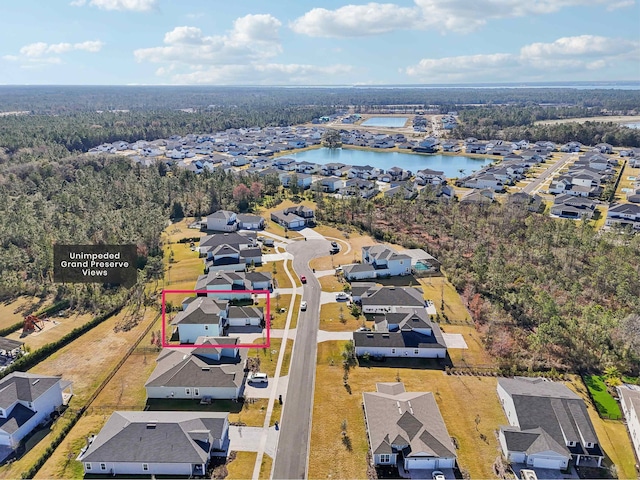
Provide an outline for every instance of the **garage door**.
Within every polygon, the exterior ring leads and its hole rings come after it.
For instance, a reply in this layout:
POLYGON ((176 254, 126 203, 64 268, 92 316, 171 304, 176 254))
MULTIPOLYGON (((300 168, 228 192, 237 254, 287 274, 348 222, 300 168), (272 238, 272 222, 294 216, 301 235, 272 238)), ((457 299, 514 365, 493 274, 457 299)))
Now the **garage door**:
POLYGON ((437 463, 437 459, 430 459, 414 458, 416 459, 409 458, 405 458, 405 469, 409 470, 416 469, 433 469, 438 467, 437 463))
POLYGON ((533 462, 533 467, 559 469, 561 468, 562 460, 557 459, 539 458, 535 458, 533 462))

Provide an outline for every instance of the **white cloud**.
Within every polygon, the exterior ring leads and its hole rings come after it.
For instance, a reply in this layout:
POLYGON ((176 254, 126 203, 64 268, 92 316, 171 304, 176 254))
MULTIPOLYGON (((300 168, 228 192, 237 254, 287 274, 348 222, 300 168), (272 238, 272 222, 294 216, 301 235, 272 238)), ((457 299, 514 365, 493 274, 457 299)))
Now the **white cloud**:
POLYGON ((348 5, 335 10, 328 10, 324 8, 315 8, 292 22, 291 27, 295 32, 316 37, 344 37, 373 35, 390 32, 395 30, 409 28, 420 28, 420 10, 416 8, 401 7, 395 4, 369 3, 365 5, 348 5))
POLYGON ((99 52, 104 45, 104 42, 100 41, 87 41, 79 43, 67 43, 49 44, 42 42, 37 42, 23 46, 20 50, 20 54, 31 58, 43 56, 50 53, 59 54, 65 53, 76 50, 85 51, 93 53, 99 52))
POLYGON ((271 15, 248 15, 237 19, 234 23, 234 27, 227 35, 211 36, 205 36, 200 28, 188 26, 180 26, 165 34, 164 40, 165 46, 154 47, 134 50, 134 56, 138 62, 147 61, 157 63, 171 62, 190 65, 207 64, 229 64, 244 59, 255 59, 276 56, 281 50, 278 33, 281 22, 271 15))
MULTIPOLYGON (((586 7, 590 6, 607 5, 611 10, 610 0, 425 0, 414 0, 414 7, 405 7, 392 3, 369 3, 365 5, 347 5, 334 10, 315 8, 291 22, 291 27, 295 32, 316 37, 349 37, 373 35, 406 29, 436 29, 443 32, 451 31, 468 32, 477 29, 492 20, 554 13, 564 8, 576 6, 586 7)), ((620 7, 632 4, 636 0, 619 0, 620 7)))
POLYGON ((290 63, 280 63, 272 60, 283 52, 278 32, 282 23, 274 16, 267 14, 242 16, 234 21, 232 29, 222 35, 207 36, 200 28, 189 26, 179 26, 165 34, 162 46, 134 50, 134 56, 137 61, 161 64, 156 70, 156 75, 163 77, 170 83, 187 84, 302 84, 345 81, 345 76, 354 69, 345 65, 332 65, 324 66, 290 63))
POLYGON ((457 81, 494 81, 509 78, 537 78, 541 75, 549 76, 550 72, 557 76, 561 72, 571 72, 575 74, 586 71, 601 70, 614 65, 640 61, 640 42, 589 35, 571 37, 564 37, 550 43, 533 43, 522 47, 518 54, 503 53, 423 59, 415 65, 407 67, 404 71, 408 76, 421 77, 426 82, 431 83, 457 81))
POLYGON ((620 0, 620 1, 609 4, 607 8, 608 11, 613 11, 622 8, 630 7, 636 4, 635 0, 620 0))
MULTIPOLYGON (((105 10, 130 11, 137 11, 141 12, 150 11, 156 9, 158 4, 158 0, 89 0, 88 5, 97 7, 97 8, 105 10)), ((87 4, 87 0, 72 0, 70 3, 71 6, 81 7, 87 4)))

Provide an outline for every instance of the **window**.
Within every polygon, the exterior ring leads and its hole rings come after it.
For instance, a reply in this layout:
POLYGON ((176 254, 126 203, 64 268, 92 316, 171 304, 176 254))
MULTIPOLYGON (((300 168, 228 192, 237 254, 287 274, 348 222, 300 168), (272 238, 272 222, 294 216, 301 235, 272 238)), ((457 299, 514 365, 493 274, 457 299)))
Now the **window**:
POLYGON ((575 442, 573 441, 568 441, 568 446, 572 447, 575 446, 575 442))
POLYGON ((106 464, 104 463, 100 463, 100 469, 102 470, 106 470, 106 464))
POLYGON ((593 443, 587 442, 586 444, 586 448, 593 448, 594 444, 593 446, 593 443))
POLYGON ((194 394, 195 396, 199 396, 199 388, 194 388, 194 394))
POLYGON ((85 470, 89 471, 90 469, 91 471, 91 463, 87 463, 89 462, 85 463, 85 470))
POLYGON ((208 324, 207 326, 206 324, 204 327, 205 330, 208 330, 209 328, 208 324))
POLYGON ((144 463, 143 462, 142 467, 143 471, 148 471, 149 469, 148 464, 144 463))
POLYGON ((394 348, 391 349, 391 354, 395 354, 396 353, 396 349, 394 348))
POLYGON ((380 463, 390 463, 390 455, 388 454, 384 454, 380 455, 380 463))
POLYGON ((415 355, 419 355, 419 349, 414 349, 414 353, 415 355))
POLYGON ((186 395, 190 395, 191 393, 191 389, 189 388, 185 388, 185 393, 186 395))

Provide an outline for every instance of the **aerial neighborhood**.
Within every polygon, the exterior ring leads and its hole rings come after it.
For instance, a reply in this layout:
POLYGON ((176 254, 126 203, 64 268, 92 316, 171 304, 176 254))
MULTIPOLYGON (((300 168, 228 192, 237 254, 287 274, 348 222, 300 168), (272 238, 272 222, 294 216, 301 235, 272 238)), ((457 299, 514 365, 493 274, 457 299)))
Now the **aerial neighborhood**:
MULTIPOLYGON (((523 276, 496 281, 505 271, 483 264, 485 250, 500 248, 490 242, 466 253, 468 218, 486 220, 496 206, 504 209, 503 229, 532 216, 553 224, 629 235, 640 230, 640 172, 640 150, 600 143, 590 146, 575 141, 559 144, 550 141, 455 139, 448 134, 458 126, 458 112, 393 117, 403 126, 377 130, 366 126, 369 115, 342 111, 296 127, 235 128, 207 134, 174 135, 162 140, 106 143, 91 149, 88 154, 126 156, 137 171, 200 180, 219 176, 227 181, 270 184, 276 193, 266 202, 217 202, 196 217, 173 216, 166 233, 161 312, 130 352, 138 380, 116 377, 123 387, 108 392, 119 408, 95 407, 101 420, 83 427, 81 447, 66 456, 88 477, 234 478, 238 471, 251 471, 258 478, 320 478, 496 478, 513 479, 606 477, 620 463, 611 436, 623 439, 626 458, 640 454, 640 388, 627 377, 616 383, 602 377, 559 373, 554 366, 546 370, 515 368, 518 342, 535 344, 543 353, 544 333, 561 323, 549 301, 549 324, 530 326, 530 332, 515 339, 504 334, 514 326, 481 298, 494 288, 511 291, 531 280, 523 276), (335 150, 411 156, 413 163, 381 164, 373 157, 359 166, 336 154, 335 150), (458 224, 449 236, 430 231, 411 238, 428 220, 416 205, 434 205, 429 221, 458 224), (605 418, 596 392, 603 392, 620 411, 605 418), (296 156, 324 148, 332 154, 317 162, 296 156), (139 400, 121 401, 128 381, 134 382, 139 400), (476 285, 460 273, 461 263, 472 261, 476 285), (456 212, 453 220, 440 215, 449 208, 456 212), (339 145, 326 146, 331 134, 339 145), (451 168, 462 157, 464 168, 451 168), (614 431, 604 419, 618 422, 614 431)), ((72 385, 61 368, 55 375, 14 372, 0 379, 0 453, 10 462, 44 424, 52 424, 71 407, 72 385)), ((30 353, 19 339, 3 338, 0 347, 9 363, 30 353)), ((33 315, 19 337, 36 338, 52 326, 33 315)), ((507 307, 526 324, 530 311, 515 302, 507 307)), ((551 253, 521 252, 544 264, 551 253)), ((530 301, 559 293, 530 291, 530 301)), ((594 318, 606 317, 594 302, 594 318)))

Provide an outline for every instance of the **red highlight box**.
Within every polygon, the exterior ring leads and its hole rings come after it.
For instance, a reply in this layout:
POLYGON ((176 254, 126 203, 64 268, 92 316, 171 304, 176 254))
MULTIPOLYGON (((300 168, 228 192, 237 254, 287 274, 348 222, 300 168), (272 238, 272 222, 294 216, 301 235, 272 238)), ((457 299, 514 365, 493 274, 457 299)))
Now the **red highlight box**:
POLYGON ((237 290, 233 291, 225 290, 163 290, 161 303, 162 307, 162 347, 165 348, 254 348, 269 348, 270 346, 270 290, 237 290), (166 341, 166 294, 194 294, 198 294, 225 293, 223 294, 236 293, 248 293, 251 295, 266 295, 265 327, 266 329, 266 343, 262 344, 225 344, 215 345, 193 344, 171 344, 166 341))

